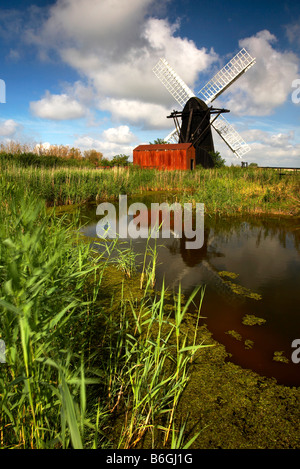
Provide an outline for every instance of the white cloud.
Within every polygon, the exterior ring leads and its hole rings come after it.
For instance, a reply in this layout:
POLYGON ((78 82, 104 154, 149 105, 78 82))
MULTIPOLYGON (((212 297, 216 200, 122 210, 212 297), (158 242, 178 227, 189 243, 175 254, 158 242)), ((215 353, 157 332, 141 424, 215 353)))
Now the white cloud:
POLYGON ((86 49, 92 46, 98 45, 99 51, 102 47, 105 40, 105 45, 106 53, 114 53, 116 49, 120 49, 130 42, 139 34, 138 25, 144 17, 149 6, 154 3, 153 0, 131 0, 128 2, 117 0, 58 0, 50 9, 50 14, 48 19, 39 31, 36 37, 32 32, 32 39, 36 39, 39 43, 44 42, 45 45, 49 40, 53 41, 58 48, 63 38, 64 44, 74 44, 81 49, 86 49))
POLYGON ((144 35, 149 45, 158 57, 164 56, 184 81, 193 88, 198 76, 199 72, 206 70, 219 58, 212 48, 209 52, 204 48, 198 49, 195 43, 191 40, 174 35, 179 28, 179 23, 171 24, 166 20, 151 18, 146 22, 144 35))
POLYGON ((45 143, 36 144, 34 148, 34 149, 38 154, 43 152, 43 150, 49 150, 51 146, 52 145, 48 142, 43 142, 45 143))
POLYGON ((289 52, 279 52, 273 45, 277 41, 276 37, 266 30, 264 30, 251 37, 244 39, 239 42, 240 47, 245 47, 252 56, 256 58, 256 63, 246 74, 230 87, 229 96, 225 97, 226 105, 232 113, 239 115, 247 115, 266 116, 271 114, 277 108, 285 103, 290 96, 292 83, 299 72, 299 59, 296 54, 289 52))
POLYGON ((19 130, 20 126, 17 122, 12 119, 7 119, 9 120, 1 121, 0 124, 0 136, 3 137, 13 137, 16 133, 19 130))
POLYGON ((300 163, 300 143, 295 143, 295 134, 293 129, 289 130, 286 132, 278 132, 264 131, 260 129, 253 128, 239 132, 241 135, 251 146, 251 151, 243 156, 241 160, 236 158, 231 151, 214 132, 215 149, 219 151, 228 164, 240 165, 241 161, 254 162, 260 166, 295 167, 299 167, 300 163))
POLYGON ((105 139, 106 140, 111 143, 126 144, 133 143, 131 142, 136 141, 136 139, 135 135, 131 132, 129 127, 125 125, 123 125, 116 128, 110 128, 104 131, 103 135, 105 139))
POLYGON ((131 156, 133 151, 134 146, 113 142, 107 141, 103 139, 99 139, 86 135, 78 137, 75 141, 75 146, 81 149, 82 151, 87 150, 94 149, 103 153, 104 157, 110 158, 118 154, 125 154, 131 156))
POLYGON ((167 108, 157 104, 147 103, 136 100, 107 98, 101 102, 99 106, 102 110, 106 110, 110 112, 113 120, 118 121, 124 121, 141 127, 154 129, 169 128, 172 124, 169 119, 166 118, 170 112, 167 108))
POLYGON ((292 141, 294 138, 294 132, 295 131, 291 130, 287 133, 280 132, 276 133, 269 132, 258 129, 250 129, 243 132, 243 136, 247 141, 252 142, 260 142, 275 148, 287 148, 288 146, 292 147, 292 141))
POLYGON ((248 154, 251 161, 255 161, 262 166, 299 166, 300 160, 300 144, 295 142, 294 138, 295 136, 294 130, 290 130, 287 132, 277 132, 263 131, 259 129, 251 129, 242 133, 243 137, 251 144, 252 149, 251 153, 248 154))
POLYGON ((56 95, 58 94, 52 94, 47 91, 45 97, 38 101, 30 102, 30 108, 33 114, 38 117, 45 119, 56 120, 62 120, 77 119, 82 117, 86 115, 86 110, 83 105, 76 100, 66 94, 56 95))
POLYGON ((252 144, 252 151, 245 156, 246 161, 258 163, 259 166, 266 166, 289 167, 299 167, 300 159, 300 144, 296 144, 285 147, 278 147, 271 145, 264 144, 264 143, 257 142, 252 144))
POLYGON ((123 119, 122 124, 140 121, 142 126, 152 128, 163 122, 163 126, 169 127, 170 123, 165 123, 166 111, 163 106, 167 107, 168 114, 176 104, 171 96, 153 74, 152 69, 161 56, 165 56, 191 88, 197 79, 198 73, 210 66, 218 58, 213 50, 208 51, 204 48, 198 49, 194 42, 178 35, 178 23, 172 24, 166 20, 148 16, 153 8, 159 4, 166 4, 167 0, 162 1, 152 0, 131 0, 127 2, 120 0, 102 0, 98 2, 94 0, 60 0, 50 8, 48 19, 38 31, 30 31, 30 40, 43 49, 52 48, 58 53, 63 61, 77 70, 93 90, 96 106, 102 110, 109 110, 116 119, 123 119), (136 114, 136 118, 131 110, 125 110, 126 100, 136 114), (154 114, 152 111, 154 105, 163 107, 156 107, 154 114), (162 112, 160 119, 156 112, 162 112))
POLYGON ((138 139, 131 131, 129 127, 125 125, 120 125, 122 126, 108 128, 100 134, 93 137, 89 135, 84 135, 78 136, 75 142, 75 146, 79 147, 82 151, 86 150, 95 149, 101 152, 106 157, 110 158, 118 154, 125 154, 131 156, 135 145, 132 146, 133 143, 137 143, 138 139))

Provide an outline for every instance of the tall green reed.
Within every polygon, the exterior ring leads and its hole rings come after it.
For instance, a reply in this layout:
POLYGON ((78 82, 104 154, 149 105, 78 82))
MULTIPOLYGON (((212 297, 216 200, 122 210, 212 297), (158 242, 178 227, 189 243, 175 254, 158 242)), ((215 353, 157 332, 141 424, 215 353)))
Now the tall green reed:
POLYGON ((124 363, 121 373, 118 378, 120 382, 120 391, 115 406, 121 406, 120 418, 123 423, 121 433, 117 443, 119 448, 131 448, 146 444, 146 447, 166 447, 170 446, 169 435, 172 427, 174 431, 174 419, 179 399, 188 382, 188 369, 194 355, 203 345, 195 343, 195 339, 189 344, 187 334, 181 332, 181 324, 189 306, 197 295, 197 289, 183 307, 180 292, 175 304, 175 315, 166 312, 165 306, 167 297, 164 285, 159 295, 150 298, 146 291, 152 291, 151 277, 149 277, 145 286, 145 293, 138 306, 133 298, 127 301, 128 307, 134 319, 133 323, 130 328, 122 322, 123 340, 119 344, 123 350, 123 356, 120 352, 120 346, 115 349, 124 363), (120 395, 124 396, 120 404, 120 395))
MULTIPOLYGON (((1 334, 6 346, 6 363, 1 366, 1 402, 0 406, 1 424, 1 442, 3 447, 43 448, 62 443, 60 435, 58 418, 68 398, 66 383, 69 384, 61 370, 66 368, 65 363, 69 364, 70 370, 80 366, 80 356, 86 339, 84 334, 93 320, 91 316, 92 292, 83 293, 87 278, 93 279, 94 272, 101 269, 100 264, 96 265, 91 259, 89 247, 82 243, 76 242, 76 223, 66 225, 64 219, 47 216, 42 202, 30 197, 18 198, 18 187, 11 186, 5 213, 1 212, 0 234, 1 238, 0 257, 0 305, 1 309, 0 322, 1 334), (67 397, 66 401, 57 399, 59 388, 67 397), (56 363, 56 368, 49 365, 56 363)), ((67 434, 72 429, 69 425, 67 434)))
MULTIPOLYGON (((102 283, 107 271, 115 262, 111 252, 117 245, 107 243, 106 252, 92 251, 89 245, 81 240, 78 230, 78 219, 55 215, 55 210, 47 211, 43 202, 25 191, 22 186, 11 181, 7 184, 0 178, 2 210, 0 214, 0 332, 6 346, 6 363, 0 365, 0 440, 2 448, 96 448, 114 445, 127 448, 137 445, 146 434, 151 434, 151 446, 156 446, 160 433, 167 434, 173 421, 178 399, 187 382, 187 371, 189 359, 198 347, 194 342, 191 349, 180 335, 181 311, 179 307, 175 322, 165 313, 164 289, 159 297, 151 297, 156 259, 149 263, 144 273, 145 284, 141 291, 138 278, 136 283, 139 296, 125 292, 125 285, 117 299, 102 283), (107 436, 107 427, 112 418, 122 419, 120 427, 114 435, 107 436), (127 409, 124 418, 120 417, 119 409, 127 409)), ((133 260, 124 253, 125 265, 133 266, 133 260)))

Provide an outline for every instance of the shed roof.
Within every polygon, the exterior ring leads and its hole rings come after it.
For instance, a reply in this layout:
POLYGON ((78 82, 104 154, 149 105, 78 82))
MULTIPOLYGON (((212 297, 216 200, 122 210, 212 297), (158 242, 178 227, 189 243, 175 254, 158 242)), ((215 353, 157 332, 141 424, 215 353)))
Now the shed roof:
POLYGON ((186 150, 193 145, 190 143, 180 143, 178 144, 158 144, 140 145, 134 149, 134 151, 138 151, 153 150, 151 151, 166 150, 186 150))

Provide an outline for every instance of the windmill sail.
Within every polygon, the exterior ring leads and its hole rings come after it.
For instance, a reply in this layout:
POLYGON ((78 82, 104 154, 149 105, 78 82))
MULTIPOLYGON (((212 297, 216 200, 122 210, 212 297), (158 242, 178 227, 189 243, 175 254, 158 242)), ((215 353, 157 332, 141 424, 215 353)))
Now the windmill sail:
POLYGON ((179 137, 177 129, 174 129, 173 131, 166 136, 163 140, 168 143, 178 143, 179 137))
POLYGON ((238 53, 199 91, 199 95, 205 102, 207 104, 211 103, 216 98, 235 81, 252 66, 255 64, 255 60, 244 48, 238 53))
MULTIPOLYGON (((244 49, 234 56, 199 92, 200 97, 207 105, 215 99, 255 63, 255 59, 244 49)), ((183 108, 189 99, 195 96, 195 94, 178 75, 164 58, 161 58, 153 69, 154 73, 182 108, 183 108)), ((240 158, 252 149, 243 139, 229 122, 220 114, 219 117, 211 124, 218 134, 234 153, 236 157, 240 158)), ((178 133, 175 128, 164 140, 169 143, 178 143, 178 133)))
POLYGON ((221 114, 212 124, 212 126, 224 141, 229 147, 235 155, 236 157, 240 158, 244 155, 251 150, 250 146, 247 144, 234 128, 221 114))
POLYGON ((194 93, 176 73, 165 59, 161 58, 157 64, 153 69, 154 73, 157 77, 163 84, 178 103, 179 103, 182 108, 190 98, 195 96, 194 93))

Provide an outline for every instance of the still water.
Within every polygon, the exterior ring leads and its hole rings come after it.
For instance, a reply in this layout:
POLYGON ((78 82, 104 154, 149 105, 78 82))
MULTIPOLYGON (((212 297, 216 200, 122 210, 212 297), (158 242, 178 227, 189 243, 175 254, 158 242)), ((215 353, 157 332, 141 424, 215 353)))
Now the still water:
MULTIPOLYGON (((157 250, 156 286, 158 289, 164 280, 167 287, 177 289, 180 282, 183 292, 186 296, 200 285, 205 285, 205 294, 201 312, 202 320, 208 327, 215 339, 226 346, 231 361, 245 368, 251 369, 264 376, 276 378, 279 383, 291 386, 300 386, 300 364, 293 363, 291 357, 294 350, 292 343, 294 339, 300 339, 299 289, 300 285, 300 220, 276 217, 218 218, 205 215, 204 232, 204 243, 201 249, 186 250, 184 239, 161 239, 156 240, 157 250), (263 324, 248 325, 244 323, 247 316, 266 320, 263 324), (275 361, 274 357, 277 352, 283 352, 279 355, 286 361, 275 361)), ((88 237, 96 238, 96 225, 100 218, 96 213, 96 206, 88 206, 83 213, 86 225, 81 231, 88 237)), ((146 239, 131 240, 132 247, 141 263, 145 251, 146 239)), ((139 197, 138 202, 144 203, 149 207, 152 202, 164 201, 161 195, 139 197)), ((128 199, 128 204, 138 200, 128 199)))

